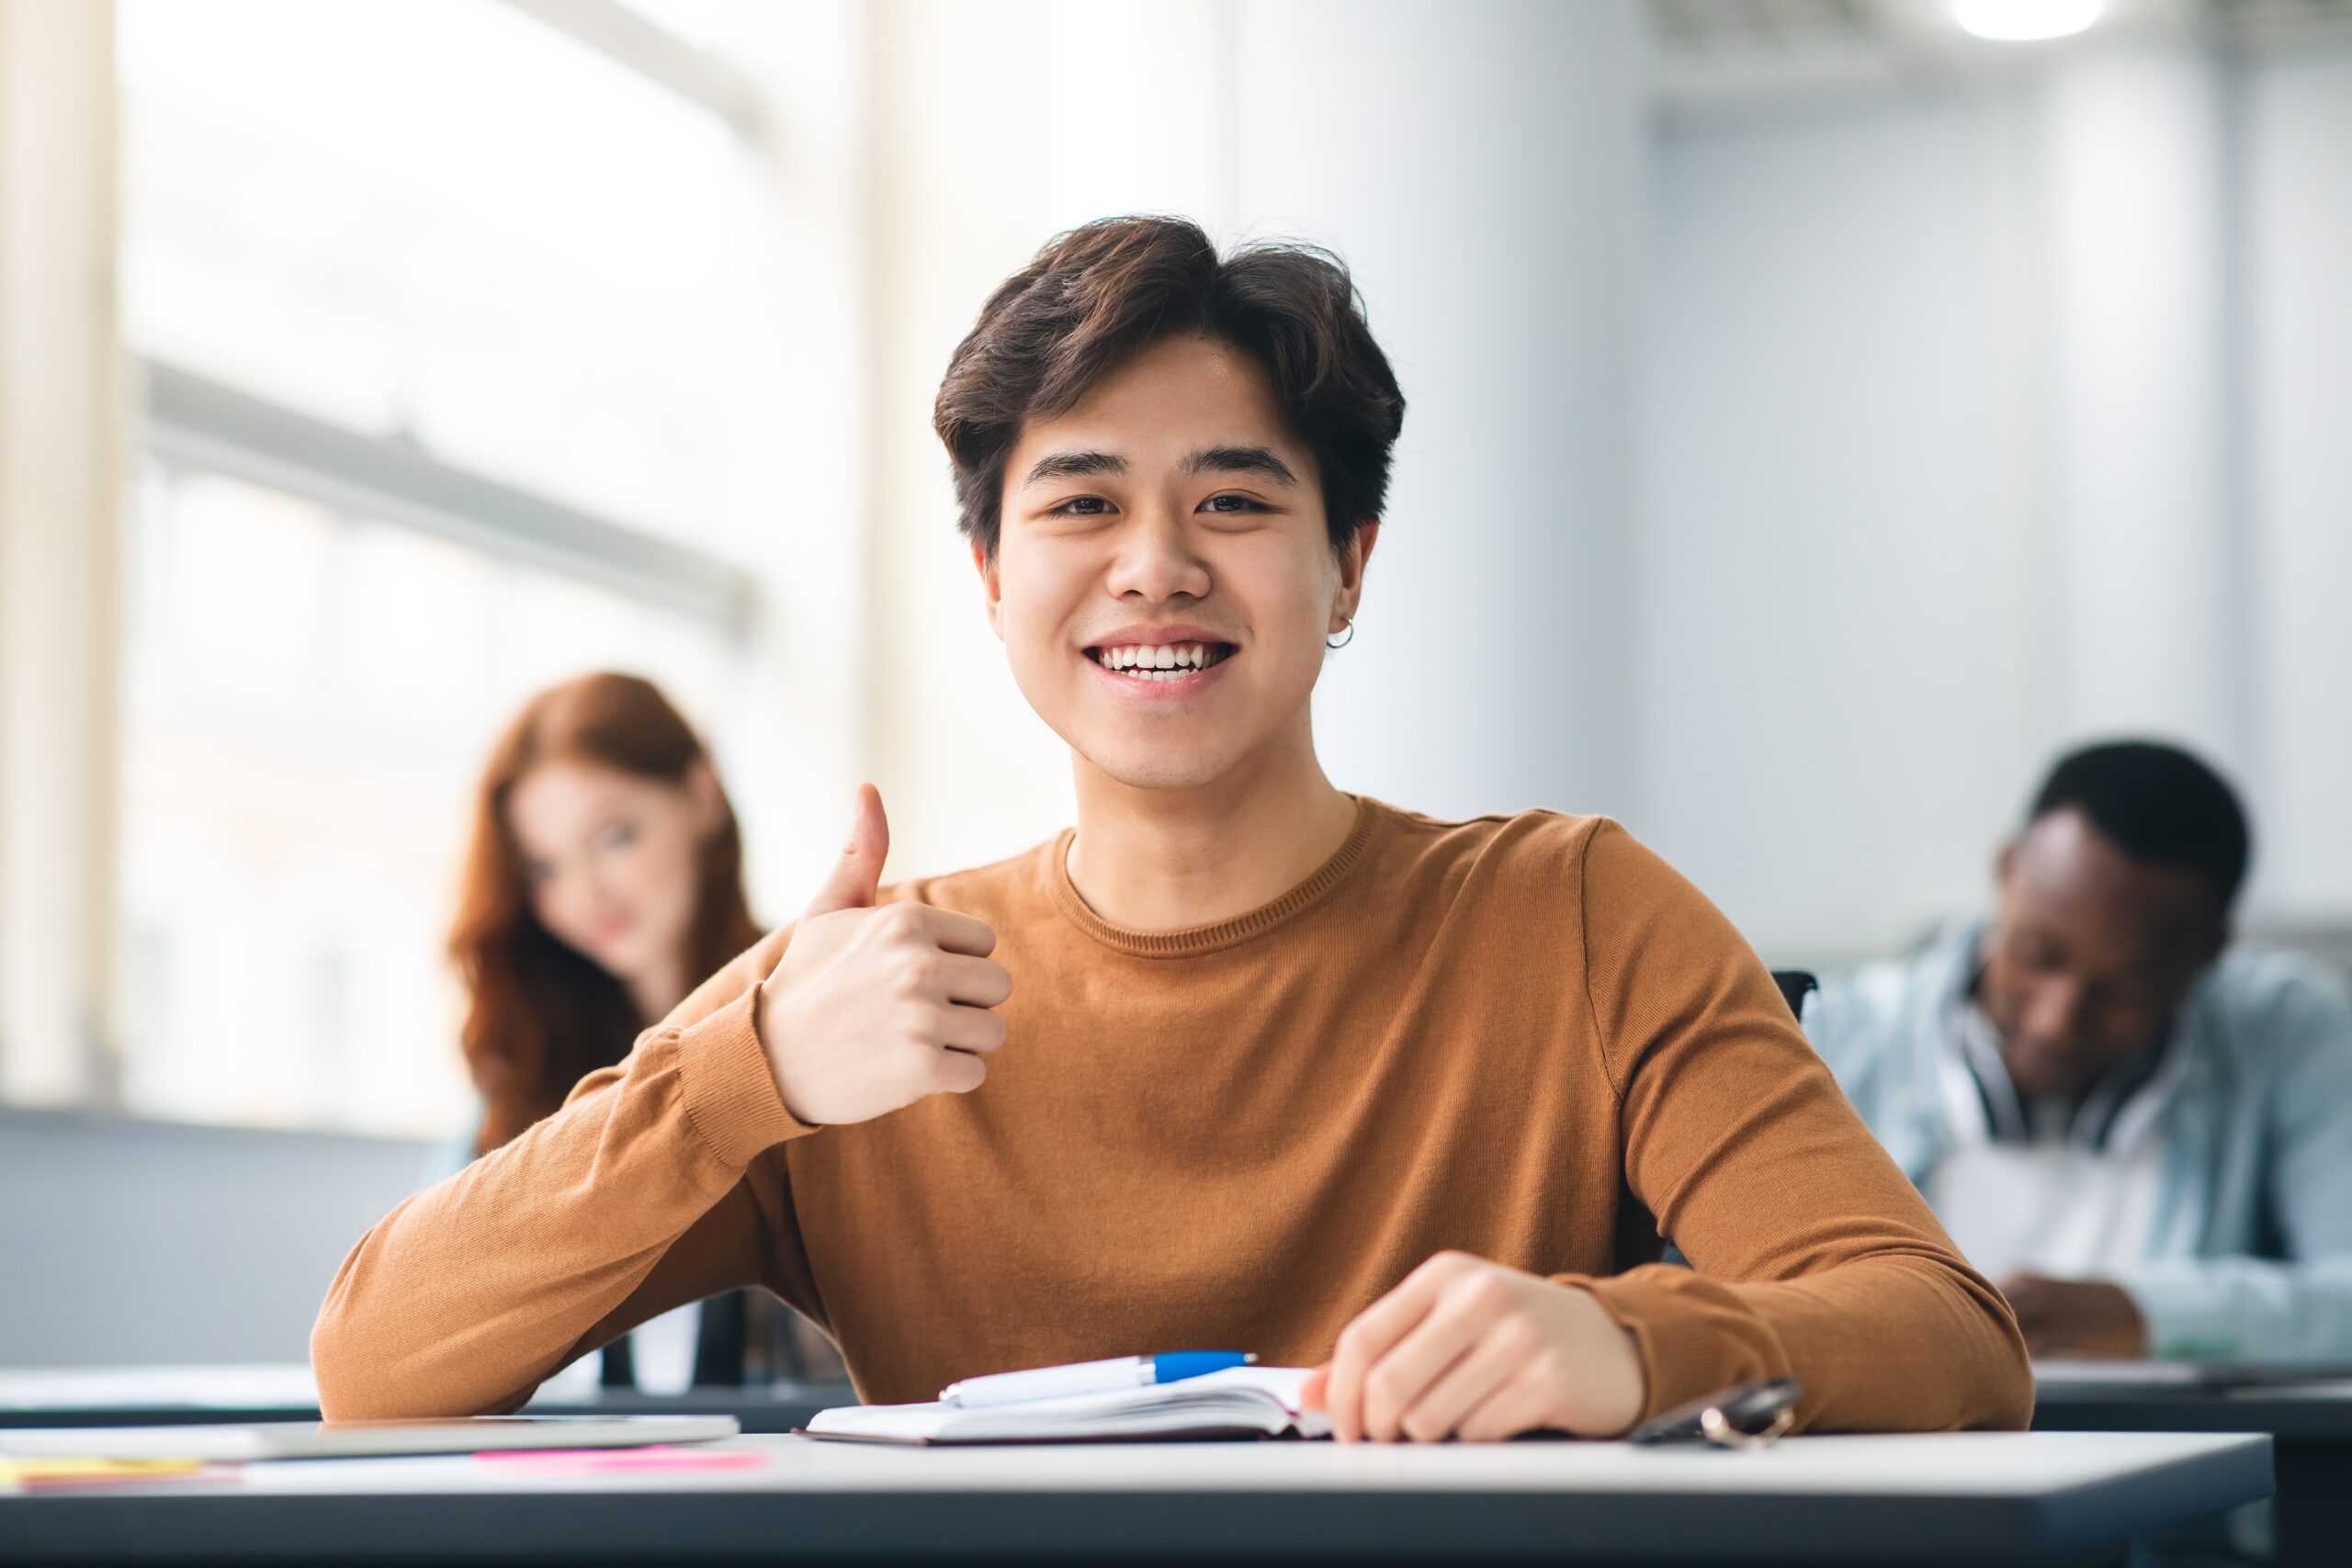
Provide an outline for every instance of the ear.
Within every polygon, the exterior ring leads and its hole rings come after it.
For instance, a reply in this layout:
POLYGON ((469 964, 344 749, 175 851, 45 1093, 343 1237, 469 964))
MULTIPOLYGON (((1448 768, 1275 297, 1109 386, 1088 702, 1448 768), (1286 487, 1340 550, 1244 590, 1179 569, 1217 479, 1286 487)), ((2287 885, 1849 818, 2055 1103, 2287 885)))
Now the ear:
POLYGON ((1337 635, 1354 618, 1361 602, 1365 570, 1380 533, 1381 522, 1375 517, 1359 525, 1340 557, 1340 591, 1334 599, 1332 621, 1327 635, 1337 635))
POLYGON ((2018 846, 2017 840, 2012 839, 2004 842, 1996 855, 1995 870, 1996 886, 2005 887, 2010 877, 2018 846))
POLYGON ((986 612, 991 628, 1001 642, 1004 639, 1001 620, 1001 593, 997 562, 993 554, 977 538, 970 547, 973 564, 982 584, 986 612))
POLYGON ((2235 938, 2233 923, 2226 917, 2215 923, 2211 945, 2199 961, 2199 967, 2200 971, 2213 964, 2235 938))

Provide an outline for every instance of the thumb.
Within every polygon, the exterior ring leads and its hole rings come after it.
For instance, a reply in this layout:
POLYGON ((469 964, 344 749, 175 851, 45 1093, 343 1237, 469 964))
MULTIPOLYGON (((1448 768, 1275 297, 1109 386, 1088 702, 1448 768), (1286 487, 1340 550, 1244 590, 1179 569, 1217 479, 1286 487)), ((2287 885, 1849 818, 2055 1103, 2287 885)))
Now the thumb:
POLYGON ((1327 1410, 1330 1366, 1327 1361, 1314 1369, 1302 1385, 1299 1399, 1302 1409, 1311 1411, 1327 1410))
POLYGON ((888 847, 888 828, 878 791, 870 783, 859 785, 852 825, 840 859, 804 912, 803 919, 842 909, 871 907, 875 903, 888 847))

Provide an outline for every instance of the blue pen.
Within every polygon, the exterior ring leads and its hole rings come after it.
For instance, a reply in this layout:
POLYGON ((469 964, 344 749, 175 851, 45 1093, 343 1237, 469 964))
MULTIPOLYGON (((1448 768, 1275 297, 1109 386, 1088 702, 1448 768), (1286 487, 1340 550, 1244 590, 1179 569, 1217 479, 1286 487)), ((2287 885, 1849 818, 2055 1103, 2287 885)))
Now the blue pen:
POLYGON ((962 1406, 991 1405, 1125 1390, 1172 1382, 1254 1363, 1254 1354, 1221 1351, 1193 1351, 1113 1359, 969 1378, 952 1384, 941 1392, 941 1402, 962 1406))

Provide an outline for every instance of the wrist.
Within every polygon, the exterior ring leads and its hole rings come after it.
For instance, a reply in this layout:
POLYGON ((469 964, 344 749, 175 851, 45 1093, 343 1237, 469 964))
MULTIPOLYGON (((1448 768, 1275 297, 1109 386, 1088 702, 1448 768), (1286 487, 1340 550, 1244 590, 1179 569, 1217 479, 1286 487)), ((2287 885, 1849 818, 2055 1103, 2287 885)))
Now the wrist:
POLYGON ((774 978, 773 973, 763 976, 753 985, 752 1015, 766 1074, 786 1115, 803 1126, 816 1126, 795 1107, 787 1080, 783 1047, 783 1031, 767 987, 774 978))
POLYGON ((679 1031, 676 1045, 682 1100, 686 1119, 711 1152, 731 1166, 744 1167, 766 1149, 813 1128, 792 1112, 784 1100, 773 1055, 763 1037, 763 988, 756 985, 737 999, 679 1031))
POLYGON ((1647 1407, 1648 1378, 1638 1337, 1612 1314, 1595 1292, 1579 1285, 1571 1287, 1587 1300, 1594 1326, 1587 1340, 1590 1348, 1579 1393, 1582 1434, 1600 1438, 1619 1437, 1637 1425, 1647 1407))

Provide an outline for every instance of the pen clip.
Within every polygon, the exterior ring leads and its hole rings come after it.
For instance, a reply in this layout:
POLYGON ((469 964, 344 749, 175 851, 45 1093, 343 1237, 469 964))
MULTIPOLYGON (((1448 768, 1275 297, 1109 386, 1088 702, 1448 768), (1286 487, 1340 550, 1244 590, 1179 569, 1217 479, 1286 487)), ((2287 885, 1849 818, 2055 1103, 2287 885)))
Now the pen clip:
POLYGON ((1768 1447, 1792 1428, 1802 1386, 1792 1378, 1752 1381, 1720 1390, 1659 1415, 1627 1434, 1627 1441, 1642 1445, 1697 1441, 1725 1450, 1751 1451, 1768 1447))
POLYGON ((1747 1432, 1733 1424, 1719 1405, 1710 1404, 1700 1415, 1701 1432, 1706 1442, 1721 1448, 1742 1450, 1753 1450, 1770 1447, 1794 1425, 1793 1405, 1784 1405, 1775 1413, 1769 1426, 1758 1432, 1747 1432))

